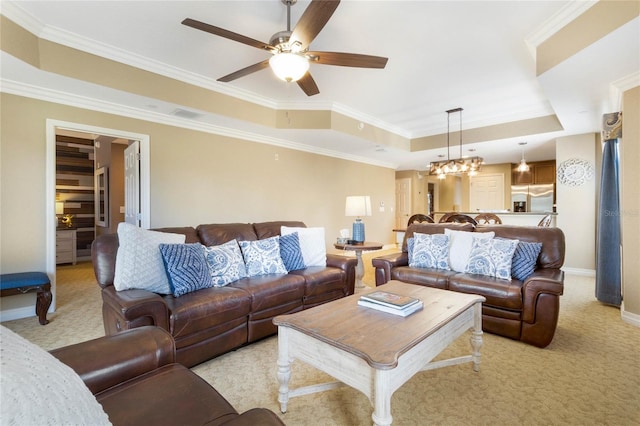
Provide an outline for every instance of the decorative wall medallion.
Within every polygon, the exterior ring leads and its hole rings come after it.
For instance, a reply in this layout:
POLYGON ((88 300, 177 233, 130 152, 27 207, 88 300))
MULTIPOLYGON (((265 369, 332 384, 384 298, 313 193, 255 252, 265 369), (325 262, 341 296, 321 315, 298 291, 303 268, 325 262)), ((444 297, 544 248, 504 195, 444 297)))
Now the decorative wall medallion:
POLYGON ((573 186, 578 186, 582 185, 592 178, 594 174, 594 168, 588 161, 576 158, 572 158, 561 163, 558 169, 557 174, 558 181, 564 185, 573 186))

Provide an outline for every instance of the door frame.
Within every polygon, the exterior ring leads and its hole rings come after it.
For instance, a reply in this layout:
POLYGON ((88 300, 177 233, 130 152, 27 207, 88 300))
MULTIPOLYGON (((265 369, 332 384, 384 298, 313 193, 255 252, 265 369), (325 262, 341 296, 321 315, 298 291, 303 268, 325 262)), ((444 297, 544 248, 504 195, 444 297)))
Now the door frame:
POLYGON ((97 134, 140 141, 141 161, 140 168, 141 172, 140 189, 142 220, 142 227, 148 229, 150 225, 150 158, 149 135, 142 134, 52 119, 46 119, 46 126, 45 195, 45 208, 46 236, 45 240, 46 248, 46 271, 50 277, 51 283, 53 300, 49 312, 54 312, 56 308, 56 239, 57 219, 55 213, 56 179, 56 133, 57 129, 97 134))

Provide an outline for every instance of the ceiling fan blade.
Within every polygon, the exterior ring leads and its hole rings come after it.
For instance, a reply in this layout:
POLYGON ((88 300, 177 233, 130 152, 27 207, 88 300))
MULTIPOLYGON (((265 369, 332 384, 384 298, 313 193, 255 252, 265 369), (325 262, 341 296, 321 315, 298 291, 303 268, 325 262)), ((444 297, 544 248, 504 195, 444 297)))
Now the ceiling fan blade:
POLYGON ((307 96, 312 96, 318 94, 319 90, 314 80, 308 71, 301 79, 297 80, 298 86, 304 91, 307 96))
POLYGON ((229 82, 239 78, 261 70, 269 66, 269 59, 263 61, 247 67, 217 79, 217 81, 225 82, 229 82))
POLYGON ((372 68, 384 68, 389 58, 368 55, 347 53, 335 52, 311 52, 311 51, 306 54, 310 59, 312 61, 319 64, 353 67, 372 68))
POLYGON ((338 6, 340 2, 339 0, 313 0, 304 12, 293 30, 290 40, 290 45, 298 41, 301 45, 301 49, 306 48, 312 42, 329 20, 338 6))
POLYGON ((266 43, 227 30, 189 18, 182 20, 182 24, 202 31, 248 45, 254 47, 265 50, 272 51, 273 47, 266 43))

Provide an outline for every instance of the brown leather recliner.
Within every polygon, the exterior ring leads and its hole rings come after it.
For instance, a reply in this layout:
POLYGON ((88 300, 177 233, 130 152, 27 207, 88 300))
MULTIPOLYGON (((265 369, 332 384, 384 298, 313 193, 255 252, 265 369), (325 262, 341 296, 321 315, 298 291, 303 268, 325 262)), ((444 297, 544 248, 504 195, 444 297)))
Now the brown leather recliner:
POLYGON ((174 341, 170 334, 158 327, 147 326, 53 350, 51 354, 70 367, 79 375, 96 398, 114 425, 226 425, 230 426, 255 425, 285 425, 278 416, 268 409, 254 408, 240 415, 228 401, 204 380, 184 366, 176 363, 176 355, 174 341))

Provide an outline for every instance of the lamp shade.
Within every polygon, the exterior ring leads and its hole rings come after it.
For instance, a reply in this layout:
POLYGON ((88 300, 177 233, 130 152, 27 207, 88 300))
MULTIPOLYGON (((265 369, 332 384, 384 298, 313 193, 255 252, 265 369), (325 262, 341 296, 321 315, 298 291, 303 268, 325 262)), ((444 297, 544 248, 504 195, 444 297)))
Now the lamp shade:
POLYGON ((55 211, 56 215, 60 215, 64 214, 64 203, 62 202, 55 202, 55 211))
POLYGON ((358 217, 367 216, 371 216, 372 213, 371 206, 370 196, 347 196, 346 199, 345 212, 345 216, 358 217))
POLYGON ((272 56, 269 60, 269 64, 275 75, 282 80, 289 82, 300 80, 305 75, 309 68, 309 62, 306 57, 299 54, 287 52, 279 53, 272 56))

